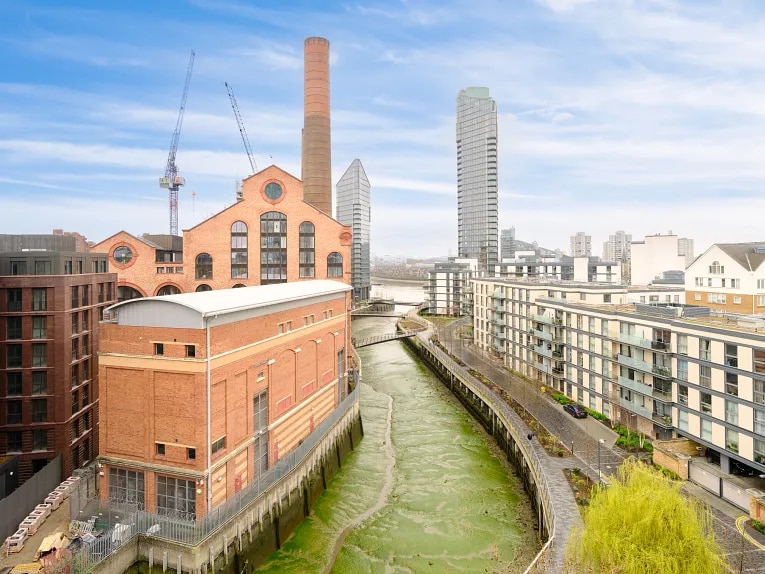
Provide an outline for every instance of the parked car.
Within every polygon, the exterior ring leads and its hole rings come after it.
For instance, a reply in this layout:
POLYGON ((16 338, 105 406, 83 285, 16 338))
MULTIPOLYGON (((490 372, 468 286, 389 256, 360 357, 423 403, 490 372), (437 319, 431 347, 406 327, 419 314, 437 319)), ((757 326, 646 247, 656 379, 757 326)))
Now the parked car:
POLYGON ((587 418, 587 413, 585 408, 580 405, 576 404, 567 404, 563 407, 566 412, 571 414, 575 418, 587 418))

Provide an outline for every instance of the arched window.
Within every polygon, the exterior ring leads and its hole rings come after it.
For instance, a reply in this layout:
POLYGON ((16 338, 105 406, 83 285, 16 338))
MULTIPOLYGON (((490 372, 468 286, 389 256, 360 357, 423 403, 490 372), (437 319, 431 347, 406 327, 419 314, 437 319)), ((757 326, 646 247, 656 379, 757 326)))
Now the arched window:
POLYGON ((287 217, 279 212, 267 212, 261 215, 260 231, 261 253, 261 285, 287 282, 287 217))
POLYGON ((128 286, 118 286, 117 292, 118 302, 138 298, 142 298, 143 296, 139 291, 132 287, 128 286))
POLYGON ((238 283, 240 284, 236 284, 231 288, 243 288, 247 286, 244 284, 238 283))
POLYGON ((195 291, 198 292, 202 292, 211 291, 212 289, 209 285, 205 284, 200 284, 196 289, 195 291))
POLYGON ((302 222, 299 228, 299 277, 304 278, 315 278, 315 228, 313 224, 309 222, 302 222))
POLYGON ((721 264, 717 261, 713 261, 711 265, 709 267, 709 273, 712 274, 724 274, 724 266, 720 265, 721 264))
POLYGON ((343 277, 343 261, 341 253, 333 252, 328 255, 327 260, 327 277, 343 277))
POLYGON ((161 287, 157 293, 157 296, 176 295, 181 293, 180 289, 175 286, 171 285, 166 285, 161 287))
POLYGON ((213 258, 207 253, 201 253, 196 257, 195 264, 196 262, 195 273, 196 279, 211 279, 213 275, 213 258))
POLYGON ((241 221, 233 222, 231 229, 231 278, 248 278, 248 246, 247 241, 248 229, 246 224, 241 221))

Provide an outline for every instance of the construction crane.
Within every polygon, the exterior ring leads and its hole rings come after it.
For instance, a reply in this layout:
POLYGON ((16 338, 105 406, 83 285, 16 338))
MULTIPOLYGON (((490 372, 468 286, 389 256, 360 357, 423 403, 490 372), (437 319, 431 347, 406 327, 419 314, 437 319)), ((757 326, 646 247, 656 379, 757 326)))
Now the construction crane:
POLYGON ((161 188, 169 190, 170 234, 178 236, 178 191, 181 186, 185 185, 185 178, 179 176, 177 166, 175 160, 185 111, 186 103, 193 67, 195 53, 192 49, 190 55, 182 98, 175 129, 172 136, 164 177, 159 178, 159 183, 161 188))
POLYGON ((238 126, 253 174, 258 171, 245 128, 233 90, 227 82, 224 82, 238 126))

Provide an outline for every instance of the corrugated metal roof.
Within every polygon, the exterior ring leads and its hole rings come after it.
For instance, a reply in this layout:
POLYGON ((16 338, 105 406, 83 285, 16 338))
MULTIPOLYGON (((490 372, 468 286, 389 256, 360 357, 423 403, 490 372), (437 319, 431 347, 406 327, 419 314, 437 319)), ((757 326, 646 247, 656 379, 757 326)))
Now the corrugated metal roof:
POLYGON ((108 310, 118 312, 127 305, 134 306, 164 302, 185 307, 198 313, 203 317, 214 315, 219 315, 312 297, 351 291, 351 287, 344 283, 332 280, 312 280, 268 285, 226 289, 133 299, 111 306, 108 310))

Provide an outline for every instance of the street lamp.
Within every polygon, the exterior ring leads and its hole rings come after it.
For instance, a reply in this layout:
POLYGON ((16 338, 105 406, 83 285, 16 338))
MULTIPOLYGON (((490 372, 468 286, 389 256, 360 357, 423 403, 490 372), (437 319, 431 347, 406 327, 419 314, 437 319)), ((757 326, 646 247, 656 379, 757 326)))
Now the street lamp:
POLYGON ((598 476, 599 482, 601 479, 601 458, 600 454, 601 450, 601 444, 605 444, 605 440, 601 438, 602 439, 598 439, 598 476))

